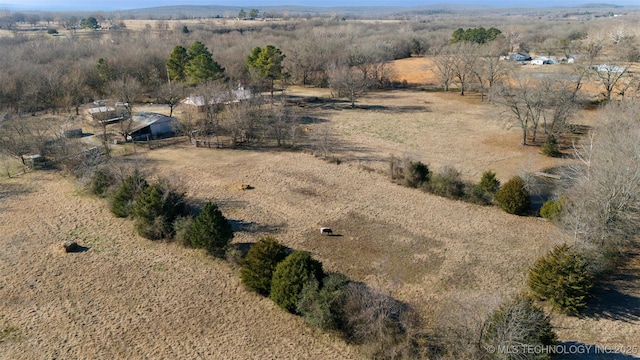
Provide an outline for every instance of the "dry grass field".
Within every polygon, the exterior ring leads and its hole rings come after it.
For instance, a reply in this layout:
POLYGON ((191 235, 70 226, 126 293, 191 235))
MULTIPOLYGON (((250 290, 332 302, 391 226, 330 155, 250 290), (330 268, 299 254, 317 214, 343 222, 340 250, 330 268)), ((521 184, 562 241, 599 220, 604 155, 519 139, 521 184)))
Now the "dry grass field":
MULTIPOLYGON (((541 170, 567 161, 540 156, 538 148, 519 146, 520 132, 499 109, 481 102, 477 96, 409 90, 368 94, 359 100, 355 109, 340 101, 323 101, 307 105, 301 111, 314 121, 305 126, 308 138, 329 133, 328 152, 344 161, 338 166, 303 151, 293 152, 264 149, 220 149, 192 148, 187 143, 153 150, 140 149, 126 160, 141 164, 152 177, 170 177, 183 186, 189 198, 198 203, 215 200, 236 229, 235 243, 251 243, 269 233, 291 248, 309 251, 329 269, 382 289, 417 308, 430 324, 480 316, 504 297, 524 288, 526 268, 562 238, 552 224, 536 218, 511 216, 494 207, 483 207, 437 197, 391 183, 385 173, 390 155, 410 157, 428 163, 433 171, 444 165, 455 165, 467 180, 478 181, 482 172, 491 169, 503 181, 524 171, 541 170), (329 225, 338 236, 320 236, 318 227, 329 225), (250 184, 254 189, 241 191, 240 184, 250 184)), ((237 270, 198 251, 171 244, 146 240, 135 235, 132 222, 112 217, 105 201, 88 195, 72 179, 51 171, 39 171, 0 181, 0 359, 67 358, 330 359, 359 358, 358 349, 333 336, 316 332, 269 301, 243 289, 237 270), (60 244, 72 238, 87 248, 85 252, 64 254, 60 244)), ((640 337, 640 315, 636 309, 614 312, 604 304, 601 315, 579 319, 553 316, 561 340, 604 346, 635 345, 640 337)), ((640 292, 635 264, 630 264, 627 276, 616 283, 621 305, 637 306, 640 292)), ((290 95, 327 95, 315 89, 292 88, 290 95)), ((397 67, 423 69, 418 60, 410 59, 397 67)))

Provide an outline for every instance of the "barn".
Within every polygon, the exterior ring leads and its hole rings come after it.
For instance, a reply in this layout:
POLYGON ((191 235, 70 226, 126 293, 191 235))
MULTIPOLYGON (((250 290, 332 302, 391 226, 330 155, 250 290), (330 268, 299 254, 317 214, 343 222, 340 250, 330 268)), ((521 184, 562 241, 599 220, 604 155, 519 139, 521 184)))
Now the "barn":
POLYGON ((133 126, 130 135, 131 139, 136 140, 142 140, 164 138, 174 136, 178 127, 178 121, 174 118, 162 114, 149 112, 144 112, 133 116, 133 126))
POLYGON ((188 105, 197 108, 200 112, 205 111, 205 105, 208 99, 208 105, 224 105, 249 100, 252 95, 250 90, 244 88, 243 86, 239 85, 237 89, 229 91, 222 91, 208 96, 206 101, 204 96, 191 96, 181 101, 182 104, 188 105))

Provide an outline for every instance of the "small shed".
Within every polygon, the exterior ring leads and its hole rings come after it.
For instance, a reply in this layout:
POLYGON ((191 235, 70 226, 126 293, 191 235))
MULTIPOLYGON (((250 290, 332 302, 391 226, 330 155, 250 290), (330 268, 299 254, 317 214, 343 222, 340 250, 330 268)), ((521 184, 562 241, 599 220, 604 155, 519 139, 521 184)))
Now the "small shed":
POLYGON ((134 122, 130 136, 134 140, 143 140, 169 137, 174 136, 178 127, 178 121, 174 118, 162 114, 149 112, 144 112, 133 116, 132 121, 134 122))
POLYGON ((83 132, 81 128, 78 128, 74 129, 62 130, 61 133, 64 138, 79 138, 83 136, 83 132))
POLYGON ((513 61, 524 62, 522 61, 527 61, 531 60, 531 56, 528 54, 520 52, 519 52, 509 56, 509 59, 513 61))

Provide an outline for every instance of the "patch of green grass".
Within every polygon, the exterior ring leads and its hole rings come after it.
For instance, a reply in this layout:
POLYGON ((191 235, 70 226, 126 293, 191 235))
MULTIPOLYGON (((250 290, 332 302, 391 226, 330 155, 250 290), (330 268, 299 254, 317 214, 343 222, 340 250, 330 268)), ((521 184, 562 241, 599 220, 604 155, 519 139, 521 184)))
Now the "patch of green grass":
POLYGON ((167 269, 167 268, 166 264, 162 263, 158 263, 154 265, 153 268, 154 271, 166 271, 167 269))
POLYGON ((21 341, 23 338, 23 333, 18 327, 10 325, 5 325, 4 327, 0 328, 0 344, 6 341, 21 341))

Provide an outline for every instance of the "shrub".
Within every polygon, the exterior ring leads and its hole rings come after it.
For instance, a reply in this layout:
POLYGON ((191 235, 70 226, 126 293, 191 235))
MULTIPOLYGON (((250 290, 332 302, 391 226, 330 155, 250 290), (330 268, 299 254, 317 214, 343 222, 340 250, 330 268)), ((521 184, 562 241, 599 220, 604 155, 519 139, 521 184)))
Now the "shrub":
POLYGON ((559 149, 559 146, 556 137, 553 135, 549 135, 541 147, 541 153, 544 155, 552 157, 556 157, 560 155, 561 153, 559 149))
POLYGON ((581 254, 565 244, 557 246, 542 258, 538 259, 529 271, 528 278, 528 285, 532 292, 539 297, 547 300, 558 310, 571 315, 578 314, 584 306, 593 286, 593 280, 588 270, 587 264, 582 254, 581 254))
POLYGON ((185 246, 191 246, 191 242, 189 236, 189 232, 191 227, 193 223, 193 217, 189 216, 178 216, 173 223, 174 237, 178 242, 185 246))
POLYGON ((343 309, 346 299, 346 288, 349 280, 345 275, 339 274, 331 274, 324 278, 321 287, 319 282, 314 278, 310 279, 303 287, 297 306, 297 312, 303 316, 306 323, 312 326, 325 330, 337 330, 341 329, 344 322, 344 313, 343 309))
POLYGON ((530 205, 529 192, 525 189, 525 184, 522 178, 516 176, 511 179, 501 187, 496 194, 495 200, 504 211, 510 214, 522 215, 526 213, 530 205))
POLYGON ((428 166, 419 161, 415 162, 409 161, 407 165, 404 169, 404 178, 405 186, 410 187, 416 188, 420 187, 423 183, 428 182, 429 178, 429 171, 428 166))
POLYGON ((58 33, 58 31, 56 29, 50 28, 48 30, 47 28, 47 33, 51 35, 59 34, 58 33))
POLYGON ((465 184, 461 179, 461 175, 459 171, 453 167, 449 166, 445 166, 440 172, 433 175, 428 183, 425 183, 425 189, 434 194, 440 196, 452 198, 461 198, 464 194, 465 184))
MULTIPOLYGON (((241 246, 234 246, 234 244, 229 244, 226 249, 225 254, 225 258, 227 262, 232 268, 237 269, 241 269, 241 267, 243 260, 244 253, 241 246)), ((240 244, 235 244, 238 245, 240 244)))
POLYGON ((184 199, 184 194, 176 192, 166 188, 160 184, 153 184, 145 188, 135 202, 133 210, 133 214, 135 219, 135 226, 139 234, 146 238, 154 240, 170 237, 173 235, 173 224, 178 216, 184 215, 186 207, 184 199))
POLYGON ((540 217, 556 222, 559 218, 560 214, 564 200, 564 196, 555 201, 551 200, 546 201, 542 206, 540 210, 540 217))
POLYGON ((467 194, 467 200, 472 203, 487 205, 491 204, 496 193, 500 186, 500 182, 496 178, 494 172, 490 171, 485 171, 482 176, 481 180, 478 184, 469 186, 466 190, 467 194))
POLYGON ((207 202, 201 212, 195 219, 188 233, 188 236, 191 242, 192 247, 197 248, 204 248, 212 255, 219 258, 223 258, 227 247, 233 237, 233 232, 230 224, 215 204, 207 202))
POLYGON ((114 180, 105 169, 98 169, 94 174, 91 183, 91 192, 95 195, 102 197, 105 197, 109 188, 110 188, 114 181, 114 180))
POLYGON ((268 236, 261 239, 250 248, 243 262, 243 266, 241 270, 241 280, 248 288, 264 296, 269 296, 271 288, 272 277, 277 264, 284 260, 287 256, 286 247, 282 245, 273 237, 268 236))
POLYGON ((514 299, 505 302, 497 309, 487 317, 482 335, 483 349, 489 349, 487 356, 494 359, 511 359, 511 357, 505 357, 504 353, 496 350, 501 348, 506 349, 513 349, 514 353, 518 350, 519 359, 549 359, 549 354, 530 351, 525 352, 526 348, 553 345, 556 340, 556 335, 553 331, 550 321, 541 308, 535 306, 532 300, 523 296, 519 296, 514 299))
POLYGON ((139 194, 148 186, 148 184, 142 175, 136 170, 132 175, 128 176, 118 188, 115 193, 111 203, 111 212, 118 217, 127 217, 132 214, 134 202, 139 194))
POLYGON ((499 190, 500 186, 500 181, 496 177, 496 173, 489 170, 483 173, 481 180, 478 185, 479 189, 488 194, 495 195, 498 190, 499 190))
POLYGON ((300 294, 305 284, 311 279, 315 279, 320 282, 323 277, 322 263, 312 258, 308 252, 298 251, 294 251, 278 264, 273 273, 270 296, 275 303, 284 309, 292 313, 295 313, 300 294))
POLYGON ((405 325, 403 321, 408 310, 407 306, 384 293, 370 288, 363 283, 351 282, 347 285, 345 304, 343 310, 345 315, 344 320, 344 332, 348 340, 354 343, 363 344, 369 358, 380 359, 393 357, 389 352, 393 352, 398 349, 398 345, 406 341, 405 325))

